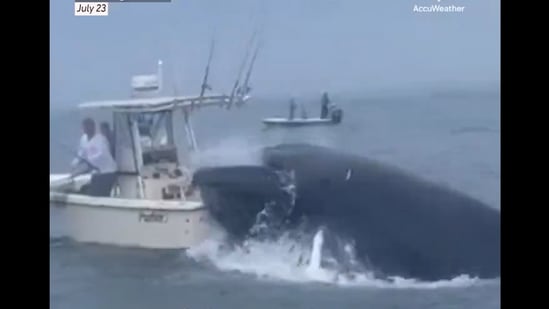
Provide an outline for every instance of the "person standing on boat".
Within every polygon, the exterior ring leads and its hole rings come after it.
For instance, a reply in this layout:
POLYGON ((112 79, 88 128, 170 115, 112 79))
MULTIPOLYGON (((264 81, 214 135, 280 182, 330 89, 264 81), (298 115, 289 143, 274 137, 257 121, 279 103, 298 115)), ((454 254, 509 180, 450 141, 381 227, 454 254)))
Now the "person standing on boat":
POLYGON ((301 117, 302 119, 306 119, 308 118, 306 110, 304 105, 302 104, 300 105, 301 109, 301 117))
POLYGON ((116 179, 117 166, 111 154, 111 150, 107 138, 97 131, 95 121, 90 118, 86 118, 83 122, 82 127, 84 133, 81 138, 77 156, 72 163, 73 170, 77 170, 82 164, 86 165, 86 172, 91 170, 92 174, 91 181, 87 193, 92 196, 110 196, 111 190, 116 179))
POLYGON ((320 118, 324 119, 328 118, 329 108, 330 102, 327 92, 324 92, 322 96, 321 103, 321 114, 320 118))
POLYGON ((290 103, 290 107, 289 120, 293 120, 294 118, 295 111, 297 107, 297 105, 294 99, 295 98, 291 98, 290 103))

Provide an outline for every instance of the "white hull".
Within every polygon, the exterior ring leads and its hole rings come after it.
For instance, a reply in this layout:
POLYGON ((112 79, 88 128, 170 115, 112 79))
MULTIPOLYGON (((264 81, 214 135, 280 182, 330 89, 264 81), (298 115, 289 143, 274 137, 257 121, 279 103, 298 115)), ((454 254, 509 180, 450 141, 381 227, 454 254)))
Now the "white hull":
POLYGON ((296 118, 292 119, 284 118, 267 118, 263 119, 263 124, 270 126, 283 126, 288 127, 301 126, 324 125, 331 125, 335 124, 332 119, 318 118, 296 118))
POLYGON ((135 247, 155 249, 179 249, 192 247, 205 239, 211 231, 211 220, 208 209, 199 201, 156 201, 152 200, 96 197, 52 191, 50 191, 50 204, 62 212, 64 228, 64 234, 75 241, 128 247, 135 247))

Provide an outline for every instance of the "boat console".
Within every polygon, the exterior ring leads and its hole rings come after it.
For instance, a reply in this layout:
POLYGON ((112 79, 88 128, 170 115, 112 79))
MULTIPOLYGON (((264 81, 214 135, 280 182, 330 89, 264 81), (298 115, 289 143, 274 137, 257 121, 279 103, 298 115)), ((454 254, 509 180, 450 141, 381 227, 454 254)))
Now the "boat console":
POLYGON ((157 164, 165 162, 177 162, 177 150, 175 146, 169 145, 164 146, 158 146, 154 148, 150 147, 144 147, 143 152, 143 163, 146 167, 146 165, 157 164))
POLYGON ((191 179, 190 172, 174 163, 154 163, 156 164, 144 165, 142 173, 142 178, 144 193, 146 199, 161 200, 184 200, 186 188, 190 185, 191 179))

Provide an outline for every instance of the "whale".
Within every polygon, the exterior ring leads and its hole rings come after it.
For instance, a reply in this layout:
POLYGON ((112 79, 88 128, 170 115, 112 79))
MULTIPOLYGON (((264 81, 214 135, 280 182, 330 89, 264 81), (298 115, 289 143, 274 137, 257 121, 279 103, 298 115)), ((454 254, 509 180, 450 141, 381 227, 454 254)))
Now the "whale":
MULTIPOLYGON (((356 258, 377 276, 387 278, 397 276, 429 281, 451 279, 461 275, 467 275, 479 278, 498 278, 500 274, 500 210, 449 187, 425 180, 405 170, 362 156, 347 153, 327 147, 307 144, 283 144, 262 148, 260 164, 250 165, 203 167, 194 173, 192 184, 199 188, 204 202, 209 208, 213 216, 233 238, 243 240, 250 236, 260 217, 276 218, 271 220, 273 229, 290 229, 299 225, 311 231, 321 228, 340 239, 350 240, 353 244, 356 258)), ((338 241, 330 241, 334 247, 338 241)))

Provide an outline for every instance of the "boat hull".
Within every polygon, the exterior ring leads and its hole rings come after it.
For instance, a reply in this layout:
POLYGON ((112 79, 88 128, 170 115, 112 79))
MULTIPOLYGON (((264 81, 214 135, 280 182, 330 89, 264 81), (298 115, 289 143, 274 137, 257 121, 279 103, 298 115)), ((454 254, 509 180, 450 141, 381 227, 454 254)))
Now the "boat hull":
POLYGON ((78 242, 153 249, 185 249, 196 245, 202 241, 208 236, 211 229, 211 219, 208 209, 199 201, 161 201, 126 199, 101 197, 93 197, 77 194, 71 194, 56 192, 50 192, 50 204, 62 212, 65 235, 78 242))
POLYGON ((307 119, 299 118, 290 119, 284 118, 267 118, 262 121, 264 125, 268 126, 289 127, 313 126, 337 125, 338 124, 331 119, 323 118, 305 118, 307 119))

